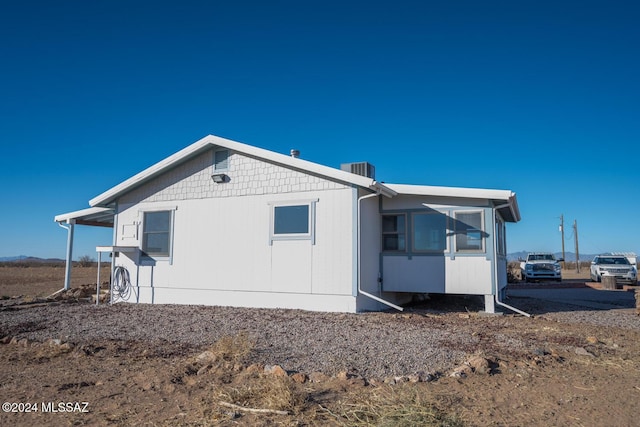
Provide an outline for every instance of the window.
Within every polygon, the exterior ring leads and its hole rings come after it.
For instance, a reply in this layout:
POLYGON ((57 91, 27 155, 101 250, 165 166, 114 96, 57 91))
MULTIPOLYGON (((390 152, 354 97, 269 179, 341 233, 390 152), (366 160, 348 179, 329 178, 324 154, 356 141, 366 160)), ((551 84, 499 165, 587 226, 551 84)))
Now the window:
POLYGON ((396 215, 383 215, 382 220, 382 245, 384 251, 406 251, 406 218, 404 214, 398 214, 396 215))
POLYGON ((275 240, 311 240, 312 244, 315 244, 315 212, 317 200, 304 203, 298 202, 295 204, 272 204, 271 217, 270 244, 275 240))
POLYGON ((218 150, 214 151, 214 172, 227 171, 229 168, 229 150, 223 149, 218 150))
POLYGON ((455 238, 456 252, 480 252, 484 251, 484 233, 482 230, 482 212, 455 212, 455 238))
POLYGON ((412 244, 414 251, 435 252, 443 252, 447 250, 447 238, 446 234, 447 228, 447 215, 437 212, 430 212, 428 213, 417 213, 413 215, 412 220, 413 225, 412 244))
POLYGON ((495 225, 496 229, 497 251, 498 255, 506 255, 506 234, 505 223, 501 219, 496 217, 496 223, 495 225))
POLYGON ((309 234, 309 205, 294 205, 292 206, 274 206, 274 235, 285 234, 309 234))
POLYGON ((143 227, 143 235, 142 250, 149 255, 170 257, 171 251, 172 211, 153 211, 151 212, 144 212, 143 227))

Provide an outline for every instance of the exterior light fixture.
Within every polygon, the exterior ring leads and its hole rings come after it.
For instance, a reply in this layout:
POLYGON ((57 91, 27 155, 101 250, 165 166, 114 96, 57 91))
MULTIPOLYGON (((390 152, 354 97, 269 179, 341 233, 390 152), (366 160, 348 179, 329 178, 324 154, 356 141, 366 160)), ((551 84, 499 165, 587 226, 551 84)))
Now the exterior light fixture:
POLYGON ((227 182, 228 178, 228 177, 226 174, 222 173, 217 173, 212 175, 212 178, 215 183, 222 183, 227 182))

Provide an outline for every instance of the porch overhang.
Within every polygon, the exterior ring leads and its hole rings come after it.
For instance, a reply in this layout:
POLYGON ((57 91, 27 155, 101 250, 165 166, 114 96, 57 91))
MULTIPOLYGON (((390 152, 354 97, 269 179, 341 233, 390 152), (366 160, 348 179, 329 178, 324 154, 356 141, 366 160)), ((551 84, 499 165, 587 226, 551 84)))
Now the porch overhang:
POLYGON ((107 207, 93 207, 81 210, 58 215, 54 217, 54 221, 67 230, 67 243, 64 290, 70 289, 72 261, 74 237, 74 229, 76 224, 82 225, 114 228, 114 209, 107 207))
POLYGON ((73 223, 83 225, 106 227, 114 228, 114 209, 105 207, 94 207, 58 215, 53 219, 59 223, 73 223))
POLYGON ((516 194, 509 190, 451 187, 427 186, 399 184, 386 184, 384 185, 399 194, 456 199, 472 199, 482 201, 497 209, 503 219, 507 222, 517 222, 521 220, 516 194))

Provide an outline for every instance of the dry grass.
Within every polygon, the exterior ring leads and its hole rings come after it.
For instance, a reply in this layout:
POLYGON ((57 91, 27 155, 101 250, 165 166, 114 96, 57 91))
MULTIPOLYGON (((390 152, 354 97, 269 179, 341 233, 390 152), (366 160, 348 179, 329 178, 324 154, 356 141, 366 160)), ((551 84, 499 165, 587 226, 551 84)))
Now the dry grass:
POLYGON ((59 285, 63 283, 65 272, 64 265, 56 266, 36 266, 12 267, 4 266, 0 268, 0 286, 21 285, 40 285, 60 280, 59 285))
POLYGON ((288 377, 284 377, 269 375, 253 375, 244 377, 241 382, 236 384, 227 386, 219 390, 218 395, 218 400, 227 402, 247 408, 256 408, 282 411, 286 411, 291 414, 302 413, 307 397, 306 393, 302 390, 288 377))
POLYGON ((455 403, 442 396, 438 397, 432 396, 425 388, 414 385, 401 385, 399 386, 385 386, 367 390, 351 396, 348 401, 339 402, 338 409, 334 411, 325 408, 341 425, 348 426, 412 427, 417 426, 432 426, 451 427, 464 426, 463 422, 450 414, 449 408, 455 403))
MULTIPOLYGON (((0 263, 0 297, 9 297, 21 295, 36 297, 42 297, 50 295, 60 289, 64 286, 65 268, 63 263, 55 265, 44 264, 14 265, 11 263, 0 263)), ((95 284, 97 277, 97 265, 89 267, 83 267, 75 266, 72 270, 71 283, 71 287, 77 287, 88 284, 95 284)), ((110 274, 110 266, 107 264, 101 268, 101 282, 108 281, 110 274)))
MULTIPOLYGON (((292 413, 300 412, 303 408, 306 396, 289 377, 283 376, 267 375, 253 371, 244 373, 236 376, 235 380, 220 388, 217 395, 218 400, 249 408, 254 408, 285 411, 292 413)), ((255 346, 255 342, 249 338, 246 333, 241 333, 235 336, 225 336, 218 340, 209 350, 215 357, 218 363, 224 363, 228 365, 244 363, 255 346)))
POLYGON ((255 346, 255 342, 249 338, 246 333, 241 333, 235 336, 223 336, 208 350, 216 356, 216 360, 221 361, 234 363, 241 363, 245 361, 255 346))

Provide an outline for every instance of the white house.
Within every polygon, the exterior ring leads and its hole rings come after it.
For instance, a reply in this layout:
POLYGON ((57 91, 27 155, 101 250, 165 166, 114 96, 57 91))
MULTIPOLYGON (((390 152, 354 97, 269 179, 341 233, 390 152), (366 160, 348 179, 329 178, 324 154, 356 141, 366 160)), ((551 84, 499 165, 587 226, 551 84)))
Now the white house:
POLYGON ((380 183, 374 179, 374 168, 367 163, 343 164, 340 170, 300 159, 294 149, 290 156, 210 135, 200 140, 90 200, 90 208, 56 216, 54 220, 69 229, 67 261, 69 275, 75 224, 113 227, 113 242, 97 250, 112 253, 116 300, 157 304, 190 304, 299 309, 340 312, 355 312, 396 307, 411 300, 415 294, 434 293, 484 295, 485 310, 493 313, 507 284, 505 223, 520 221, 516 196, 512 191, 380 183))

